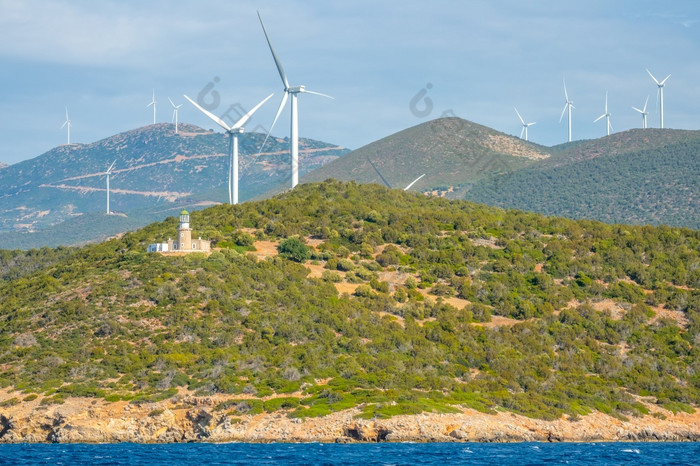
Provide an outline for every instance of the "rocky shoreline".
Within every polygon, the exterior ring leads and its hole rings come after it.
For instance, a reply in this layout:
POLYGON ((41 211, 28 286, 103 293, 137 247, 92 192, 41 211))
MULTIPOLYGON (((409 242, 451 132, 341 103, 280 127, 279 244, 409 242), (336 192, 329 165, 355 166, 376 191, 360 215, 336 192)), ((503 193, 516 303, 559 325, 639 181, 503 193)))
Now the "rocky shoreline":
POLYGON ((572 419, 565 416, 553 421, 536 420, 506 412, 487 414, 468 409, 456 414, 439 414, 429 413, 393 417, 388 419, 368 420, 356 419, 359 409, 352 409, 319 418, 294 419, 281 412, 255 415, 235 416, 214 409, 219 402, 217 398, 186 396, 156 403, 132 404, 125 402, 110 403, 100 399, 70 398, 62 405, 42 405, 36 400, 0 409, 0 443, 41 443, 46 442, 69 443, 102 443, 125 442, 150 443, 195 442, 382 442, 473 442, 634 441, 700 441, 700 412, 675 414, 655 408, 656 416, 648 415, 623 421, 598 412, 572 419))

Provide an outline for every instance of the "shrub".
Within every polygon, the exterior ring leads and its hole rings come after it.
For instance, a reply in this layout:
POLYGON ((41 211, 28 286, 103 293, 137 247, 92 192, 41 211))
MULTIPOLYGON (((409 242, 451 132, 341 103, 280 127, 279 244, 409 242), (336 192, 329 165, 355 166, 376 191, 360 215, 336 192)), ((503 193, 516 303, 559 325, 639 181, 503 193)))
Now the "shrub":
POLYGON ((302 240, 297 237, 293 237, 283 240, 278 246, 278 252, 282 255, 297 262, 303 262, 307 260, 311 257, 311 249, 302 242, 302 240))

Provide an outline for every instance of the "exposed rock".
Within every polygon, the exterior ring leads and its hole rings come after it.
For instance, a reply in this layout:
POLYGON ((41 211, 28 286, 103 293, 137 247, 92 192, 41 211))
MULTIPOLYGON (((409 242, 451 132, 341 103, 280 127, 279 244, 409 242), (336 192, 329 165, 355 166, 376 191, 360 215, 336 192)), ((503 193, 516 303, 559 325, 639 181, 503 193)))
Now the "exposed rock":
MULTIPOLYGON (((692 414, 664 412, 665 420, 650 415, 622 421, 598 412, 577 418, 576 422, 563 418, 551 421, 533 419, 509 413, 486 414, 467 409, 455 414, 425 414, 400 416, 379 420, 364 420, 355 418, 361 413, 359 407, 318 418, 288 418, 285 413, 234 416, 211 409, 224 400, 222 396, 201 398, 192 396, 178 397, 156 403, 137 404, 71 397, 61 406, 41 406, 38 400, 0 409, 0 443, 41 442, 126 442, 155 443, 204 441, 213 442, 243 441, 248 442, 372 442, 429 441, 452 442, 577 441, 700 441, 700 411, 692 414)), ((0 400, 11 395, 0 391, 0 400)))

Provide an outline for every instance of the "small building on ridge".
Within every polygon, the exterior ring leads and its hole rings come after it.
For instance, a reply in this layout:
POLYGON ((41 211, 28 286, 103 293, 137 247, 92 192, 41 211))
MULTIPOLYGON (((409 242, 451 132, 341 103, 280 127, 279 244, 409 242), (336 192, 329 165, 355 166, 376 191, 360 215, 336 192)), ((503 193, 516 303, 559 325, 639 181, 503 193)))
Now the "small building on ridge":
POLYGON ((167 242, 149 244, 147 252, 174 253, 180 253, 201 252, 208 253, 211 249, 211 240, 205 240, 200 237, 197 239, 192 239, 192 229, 190 228, 189 213, 184 209, 180 215, 180 222, 177 231, 176 239, 169 238, 167 242))

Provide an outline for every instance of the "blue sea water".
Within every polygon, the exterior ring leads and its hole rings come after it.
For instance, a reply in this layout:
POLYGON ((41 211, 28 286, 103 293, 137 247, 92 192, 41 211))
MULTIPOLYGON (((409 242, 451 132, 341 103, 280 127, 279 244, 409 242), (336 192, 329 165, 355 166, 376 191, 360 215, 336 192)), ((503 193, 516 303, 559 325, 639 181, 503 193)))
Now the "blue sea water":
POLYGON ((251 444, 241 443, 219 444, 178 444, 148 445, 123 443, 125 444, 34 444, 0 445, 0 464, 5 465, 164 465, 288 465, 438 465, 466 464, 471 465, 532 465, 549 464, 588 465, 592 464, 609 465, 696 465, 700 464, 700 444, 694 443, 520 443, 498 444, 458 443, 392 443, 370 444, 251 444))

